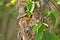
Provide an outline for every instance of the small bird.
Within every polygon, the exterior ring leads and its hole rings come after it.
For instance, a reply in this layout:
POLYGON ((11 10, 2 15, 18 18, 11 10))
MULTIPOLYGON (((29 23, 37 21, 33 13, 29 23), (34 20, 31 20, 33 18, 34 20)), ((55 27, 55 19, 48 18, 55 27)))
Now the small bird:
POLYGON ((27 14, 25 8, 24 9, 23 4, 28 0, 18 0, 16 7, 17 7, 19 14, 18 19, 21 20, 19 19, 24 18, 24 20, 28 20, 26 21, 30 20, 30 19, 27 14))
POLYGON ((28 17, 27 13, 24 13, 18 16, 18 20, 20 20, 22 18, 27 21, 28 21, 32 18, 30 17, 28 17))
POLYGON ((24 17, 25 20, 28 21, 32 18, 26 17, 24 17))

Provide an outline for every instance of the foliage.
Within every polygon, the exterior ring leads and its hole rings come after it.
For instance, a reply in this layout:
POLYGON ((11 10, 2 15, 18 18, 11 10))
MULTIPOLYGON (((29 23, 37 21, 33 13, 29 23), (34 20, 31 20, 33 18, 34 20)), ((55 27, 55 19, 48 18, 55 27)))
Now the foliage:
POLYGON ((37 22, 33 29, 33 31, 37 31, 42 25, 42 23, 41 22, 37 22))
POLYGON ((59 38, 53 33, 49 33, 49 31, 45 31, 44 33, 43 40, 59 40, 59 38))
POLYGON ((56 15, 58 15, 58 13, 56 9, 55 10, 51 12, 52 11, 46 10, 45 11, 45 15, 46 17, 50 16, 50 19, 54 26, 56 22, 56 15))
POLYGON ((58 5, 59 3, 60 5, 60 0, 56 0, 58 5))
MULTIPOLYGON (((33 30, 33 31, 37 33, 35 37, 35 40, 59 40, 59 38, 57 38, 57 37, 53 32, 52 34, 49 30, 49 25, 46 23, 42 22, 38 22, 34 25, 33 30)), ((24 8, 25 6, 27 8, 27 12, 29 17, 31 16, 34 10, 34 8, 39 7, 40 7, 40 6, 39 2, 34 1, 30 0, 28 0, 28 2, 24 4, 24 8)), ((56 16, 53 14, 59 13, 55 11, 56 10, 52 11, 48 10, 50 9, 45 9, 45 11, 42 10, 44 13, 46 17, 46 18, 50 17, 50 21, 51 21, 54 26, 56 22, 56 16)), ((43 18, 43 20, 44 20, 44 19, 43 18)), ((45 20, 46 20, 46 19, 45 18, 45 20)))
POLYGON ((0 6, 3 6, 5 4, 2 2, 0 2, 0 6))
POLYGON ((52 13, 50 11, 46 9, 44 12, 45 12, 45 16, 47 16, 47 17, 52 13))
MULTIPOLYGON (((59 40, 59 38, 54 33, 50 33, 49 30, 44 24, 40 28, 38 28, 38 31, 36 35, 35 40, 59 40)), ((41 24, 40 24, 41 25, 41 24)), ((34 27, 35 28, 35 27, 34 27)), ((36 30, 36 29, 35 30, 36 30)))
MULTIPOLYGON (((48 30, 49 25, 46 23, 41 22, 37 22, 35 26, 34 24, 33 31, 37 33, 35 37, 35 40, 59 40, 59 38, 57 38, 57 36, 53 33, 49 32, 49 28, 48 30)), ((35 7, 40 7, 39 0, 38 2, 30 0, 28 0, 29 1, 25 4, 23 4, 25 5, 23 6, 27 8, 27 12, 29 17, 31 16, 33 12, 35 7)), ((52 13, 50 10, 46 9, 44 12, 44 13, 46 17, 50 17, 50 19, 53 25, 55 25, 56 21, 56 14, 58 14, 58 11, 55 9, 52 13)), ((16 0, 11 0, 10 3, 7 3, 7 6, 13 5, 18 1, 16 0)), ((12 13, 14 9, 10 8, 9 7, 9 12, 12 13)), ((5 4, 2 2, 0 2, 0 6, 3 6, 5 4)), ((0 13, 0 17, 4 16, 3 15, 1 11, 0 13)), ((60 4, 60 0, 57 0, 57 4, 60 4)), ((0 33, 0 35, 1 35, 1 34, 0 33)))
POLYGON ((10 3, 14 5, 17 1, 18 0, 11 0, 10 3))
POLYGON ((42 40, 43 34, 43 28, 41 28, 43 27, 39 28, 39 30, 35 38, 35 40, 42 40))
POLYGON ((52 12, 50 15, 51 22, 52 20, 52 22, 54 26, 56 22, 56 18, 52 12))
POLYGON ((10 7, 11 5, 15 5, 17 1, 18 0, 11 0, 10 2, 6 4, 6 7, 10 7))
POLYGON ((28 0, 27 5, 27 12, 29 17, 30 17, 35 7, 36 5, 36 7, 40 7, 39 2, 35 2, 31 0, 28 0))
MULTIPOLYGON (((49 32, 49 28, 48 30, 49 26, 47 23, 43 23, 40 22, 36 23, 37 24, 33 27, 33 31, 38 31, 36 35, 35 40, 59 40, 59 38, 57 38, 57 36, 53 33, 49 32), (37 25, 37 26, 36 27, 36 25, 37 25)), ((50 17, 50 19, 53 25, 55 25, 56 21, 56 16, 58 13, 58 11, 57 10, 51 11, 50 11, 46 9, 44 12, 44 13, 46 17, 50 17), (55 16, 55 14, 56 14, 56 15, 55 16)), ((46 20, 46 19, 45 18, 45 20, 46 20)))

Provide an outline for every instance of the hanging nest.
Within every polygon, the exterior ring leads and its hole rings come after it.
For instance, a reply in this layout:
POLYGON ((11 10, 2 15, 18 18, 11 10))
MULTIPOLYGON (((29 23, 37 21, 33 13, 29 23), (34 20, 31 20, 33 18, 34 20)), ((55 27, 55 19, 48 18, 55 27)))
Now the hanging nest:
MULTIPOLYGON (((19 14, 18 18, 18 22, 19 26, 18 33, 18 40, 34 40, 35 32, 32 31, 33 26, 35 25, 38 20, 39 22, 39 20, 36 14, 32 14, 32 15, 30 18, 26 17, 22 17, 21 19, 19 14)), ((21 15, 27 14, 25 13, 21 15)))
MULTIPOLYGON (((34 40, 35 39, 35 35, 36 33, 32 31, 33 26, 35 25, 38 20, 39 22, 39 20, 36 10, 34 10, 34 11, 30 17, 29 18, 27 14, 24 10, 24 8, 21 8, 21 5, 19 10, 20 12, 17 19, 19 27, 18 25, 18 40, 34 40), (22 10, 21 11, 21 9, 22 9, 22 10), (21 13, 22 13, 22 14, 21 15, 21 13)), ((20 4, 19 3, 19 5, 20 5, 20 4)))
MULTIPOLYGON (((17 34, 18 39, 16 40, 35 40, 35 38, 36 32, 33 32, 32 29, 36 23, 37 22, 39 21, 43 23, 47 23, 49 25, 49 29, 50 28, 51 22, 50 23, 50 18, 48 17, 49 18, 45 18, 44 11, 46 9, 53 10, 53 8, 54 8, 56 7, 54 6, 49 5, 52 4, 51 2, 47 0, 48 1, 44 1, 46 2, 44 3, 39 0, 40 4, 41 2, 41 7, 37 8, 35 8, 31 16, 29 18, 27 13, 22 6, 23 2, 22 5, 20 0, 18 1, 19 3, 17 5, 19 12, 18 19, 17 17, 18 30, 18 36, 17 34), (53 7, 52 9, 51 6, 52 7, 53 7), (20 8, 20 9, 19 10, 19 8, 20 8), (22 10, 21 11, 21 9, 22 9, 22 10)), ((50 30, 51 30, 52 29, 50 29, 50 30)))

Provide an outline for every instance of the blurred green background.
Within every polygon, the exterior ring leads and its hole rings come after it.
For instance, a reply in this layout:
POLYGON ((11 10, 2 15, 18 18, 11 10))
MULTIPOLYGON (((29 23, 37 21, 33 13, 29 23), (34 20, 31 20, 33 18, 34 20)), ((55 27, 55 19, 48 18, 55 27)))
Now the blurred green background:
POLYGON ((15 12, 15 8, 13 6, 7 7, 6 4, 11 0, 0 0, 0 40, 17 40, 17 28, 16 30, 17 24, 16 26, 17 22, 16 24, 17 20, 17 16, 18 14, 16 10, 15 12))
MULTIPOLYGON (((17 24, 17 19, 18 13, 14 7, 13 5, 12 5, 8 7, 8 4, 6 7, 6 4, 11 0, 0 0, 0 40, 17 40, 17 28, 16 30, 17 24)), ((54 32, 59 38, 60 36, 60 15, 57 16, 57 21, 56 26, 54 30, 54 32)))

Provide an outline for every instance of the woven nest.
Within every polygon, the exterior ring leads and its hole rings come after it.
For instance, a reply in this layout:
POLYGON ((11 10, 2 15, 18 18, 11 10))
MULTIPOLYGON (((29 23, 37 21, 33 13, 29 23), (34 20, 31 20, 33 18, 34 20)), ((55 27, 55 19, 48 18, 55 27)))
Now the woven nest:
MULTIPOLYGON (((33 14, 31 18, 30 17, 30 21, 29 19, 28 21, 23 18, 25 17, 22 18, 21 19, 19 14, 18 19, 18 26, 19 24, 18 31, 18 40, 34 40, 35 32, 32 31, 33 26, 35 25, 37 21, 39 21, 37 16, 33 14)), ((22 14, 23 15, 26 13, 22 14)))
MULTIPOLYGON (((48 25, 52 24, 50 22, 49 16, 46 20, 44 17, 45 17, 44 12, 45 9, 44 8, 51 10, 49 7, 51 7, 47 4, 49 3, 46 4, 45 2, 46 5, 42 6, 42 4, 40 8, 35 8, 30 19, 28 21, 24 19, 26 18, 23 18, 26 16, 20 16, 23 15, 27 14, 26 15, 28 14, 24 11, 23 14, 20 14, 20 12, 17 19, 18 29, 18 39, 16 40, 34 40, 35 38, 36 33, 32 31, 32 29, 36 23, 36 22, 41 21, 43 24, 44 22, 48 24, 48 25)), ((22 12, 22 11, 21 10, 21 12, 22 12)))

